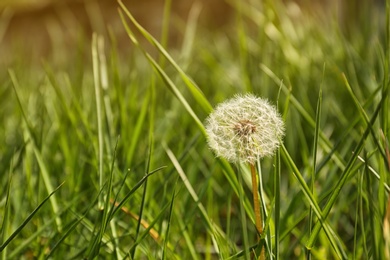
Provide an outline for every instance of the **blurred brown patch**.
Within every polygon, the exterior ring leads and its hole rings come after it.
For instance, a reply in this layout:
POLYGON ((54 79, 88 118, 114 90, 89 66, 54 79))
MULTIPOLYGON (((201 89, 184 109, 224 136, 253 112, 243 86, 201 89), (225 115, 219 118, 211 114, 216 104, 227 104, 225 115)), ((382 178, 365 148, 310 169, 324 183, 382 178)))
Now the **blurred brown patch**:
MULTIPOLYGON (((118 13, 118 3, 114 0, 69 0, 65 1, 43 0, 36 1, 28 0, 0 3, 1 22, 3 26, 3 33, 0 25, 0 51, 1 63, 8 63, 15 59, 13 53, 22 53, 29 59, 36 60, 58 51, 58 49, 80 48, 84 39, 90 39, 93 31, 102 34, 108 38, 110 34, 114 35, 121 49, 128 48, 130 42, 125 32, 118 13)), ((123 0, 123 2, 141 24, 159 40, 162 28, 164 0, 123 0)), ((199 0, 202 6, 202 11, 199 18, 199 23, 210 28, 217 29, 225 24, 232 17, 232 9, 222 0, 199 0)), ((170 44, 176 44, 180 42, 188 15, 195 0, 186 1, 172 0, 169 38, 170 44)))
MULTIPOLYGON (((39 60, 50 55, 58 56, 58 59, 67 59, 66 50, 73 49, 89 54, 81 49, 89 48, 89 41, 93 31, 103 35, 108 39, 113 34, 120 50, 126 51, 131 45, 122 25, 118 12, 118 5, 116 0, 0 0, 0 65, 7 65, 18 59, 22 59, 26 62, 39 60)), ((169 43, 171 47, 181 43, 186 21, 189 13, 195 2, 201 3, 202 8, 198 22, 200 26, 204 27, 211 31, 227 27, 234 16, 235 12, 226 0, 172 0, 171 16, 169 30, 169 43)), ((361 24, 369 24, 364 20, 368 17, 363 14, 369 10, 368 6, 379 5, 382 9, 384 0, 363 0, 356 4, 354 0, 339 1, 335 0, 322 1, 292 0, 286 0, 282 2, 289 3, 296 2, 303 9, 311 9, 318 13, 328 10, 339 10, 339 17, 342 24, 352 24, 352 28, 360 30, 365 28, 354 23, 359 19, 364 19, 361 24)), ((164 4, 165 0, 122 0, 139 22, 159 40, 161 35, 164 4)))

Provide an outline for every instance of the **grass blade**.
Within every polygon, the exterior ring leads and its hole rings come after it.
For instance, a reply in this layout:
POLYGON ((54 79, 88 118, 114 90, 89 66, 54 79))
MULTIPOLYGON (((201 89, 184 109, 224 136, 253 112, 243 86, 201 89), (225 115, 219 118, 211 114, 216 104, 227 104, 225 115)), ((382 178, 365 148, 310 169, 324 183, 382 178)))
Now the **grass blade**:
MULTIPOLYGON (((340 179, 334 188, 332 193, 323 211, 323 218, 326 219, 338 196, 342 188, 346 182, 353 166, 364 146, 365 141, 367 137, 370 132, 369 126, 368 125, 365 131, 354 151, 340 179)), ((306 246, 309 249, 311 249, 316 239, 321 228, 321 223, 317 222, 313 229, 313 231, 306 246)), ((369 125, 373 125, 380 111, 382 106, 382 102, 380 102, 369 123, 369 125)), ((383 102, 383 96, 382 99, 383 102)))
MULTIPOLYGON (((107 190, 105 196, 104 206, 103 211, 103 215, 101 225, 98 233, 94 238, 91 249, 90 248, 89 258, 91 259, 97 255, 98 255, 100 248, 102 239, 105 232, 109 224, 111 219, 110 216, 110 212, 112 211, 112 207, 110 207, 110 201, 112 190, 112 186, 114 169, 116 157, 117 148, 119 140, 119 138, 118 137, 115 147, 110 169, 110 173, 108 181, 107 190)), ((100 198, 102 197, 103 192, 102 191, 100 198)))
MULTIPOLYGON (((301 174, 295 165, 293 161, 287 151, 284 145, 282 145, 282 154, 285 158, 286 162, 290 167, 294 175, 300 183, 300 187, 305 196, 316 215, 319 220, 316 224, 316 226, 323 227, 332 246, 340 258, 346 258, 346 253, 343 251, 341 246, 339 246, 341 242, 337 238, 336 234, 331 228, 326 221, 326 215, 321 210, 316 200, 310 190, 301 174)), ((309 251, 312 248, 307 246, 309 251)))
POLYGON ((59 186, 53 191, 36 207, 22 223, 10 236, 1 246, 0 244, 0 252, 2 252, 6 247, 22 230, 31 220, 34 216, 39 210, 59 189, 63 184, 63 183, 59 186))
MULTIPOLYGON (((316 123, 314 135, 313 150, 313 168, 311 172, 311 177, 310 190, 314 196, 314 189, 317 169, 316 164, 317 166, 317 156, 318 140, 320 129, 321 112, 322 106, 322 84, 321 86, 318 98, 316 112, 316 123)), ((312 206, 311 208, 310 206, 309 213, 309 236, 311 233, 312 227, 314 223, 312 206)), ((311 252, 309 249, 307 252, 307 259, 310 260, 311 258, 311 252)))
MULTIPOLYGON (((200 202, 199 198, 191 184, 188 179, 185 173, 180 164, 177 160, 175 156, 172 152, 168 147, 165 147, 165 150, 168 156, 172 162, 175 168, 183 182, 189 193, 196 204, 201 214, 202 218, 206 225, 209 233, 214 242, 217 240, 214 236, 214 228, 218 228, 216 226, 212 225, 212 223, 203 204, 200 202)), ((222 230, 218 230, 218 233, 222 235, 222 236, 226 238, 226 236, 223 232, 222 230)), ((214 244, 215 248, 218 253, 218 244, 214 244)))
POLYGON ((134 186, 125 196, 117 205, 112 211, 112 212, 110 215, 110 219, 117 213, 130 198, 134 192, 136 192, 139 188, 139 187, 143 185, 143 184, 146 180, 148 178, 155 173, 167 167, 165 165, 154 170, 147 174, 136 184, 134 186))
MULTIPOLYGON (((103 168, 104 145, 103 136, 102 110, 101 97, 101 83, 99 69, 98 49, 97 42, 97 36, 94 32, 92 39, 92 54, 93 68, 94 84, 95 94, 96 110, 97 120, 98 142, 98 152, 97 157, 98 165, 99 189, 102 190, 103 186, 104 175, 103 168)), ((104 200, 103 193, 99 199, 98 208, 103 209, 104 200)))
POLYGON ((281 204, 280 185, 281 181, 280 178, 281 174, 280 157, 280 150, 278 149, 275 156, 275 162, 274 160, 275 165, 274 172, 274 192, 275 207, 274 220, 275 226, 274 241, 274 245, 275 251, 274 253, 275 259, 279 259, 280 257, 280 230, 281 232, 280 225, 281 204))
POLYGON ((176 180, 175 184, 173 187, 173 189, 171 201, 169 208, 168 218, 167 223, 167 228, 165 233, 165 237, 163 245, 162 260, 165 260, 167 256, 166 255, 167 246, 169 239, 169 234, 172 218, 172 216, 176 194, 176 189, 177 181, 179 180, 176 180))
MULTIPOLYGON (((117 1, 124 12, 133 24, 137 29, 152 45, 156 47, 160 54, 164 56, 167 60, 177 71, 185 83, 195 99, 207 113, 211 112, 212 108, 210 104, 207 100, 204 95, 194 81, 188 76, 186 74, 163 47, 158 41, 139 24, 125 6, 121 0, 117 1)), ((126 20, 122 19, 123 25, 127 26, 125 21, 126 20)))
MULTIPOLYGON (((9 170, 7 186, 6 195, 3 218, 1 227, 0 232, 1 236, 0 237, 0 244, 3 244, 6 236, 8 235, 7 232, 9 226, 10 216, 10 191, 12 180, 12 175, 13 161, 12 159, 10 166, 10 170, 9 170)), ((1 259, 5 260, 7 256, 7 250, 8 249, 4 248, 1 255, 1 259)))

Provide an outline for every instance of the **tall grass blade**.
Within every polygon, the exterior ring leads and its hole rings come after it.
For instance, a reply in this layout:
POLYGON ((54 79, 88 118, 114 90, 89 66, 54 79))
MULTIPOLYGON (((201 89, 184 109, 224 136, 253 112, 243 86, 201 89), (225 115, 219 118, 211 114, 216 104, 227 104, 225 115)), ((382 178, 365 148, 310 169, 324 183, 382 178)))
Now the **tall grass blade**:
MULTIPOLYGON (((367 206, 368 214, 366 215, 365 222, 368 222, 368 226, 370 227, 370 231, 367 236, 368 240, 371 245, 371 254, 374 260, 375 259, 382 259, 384 258, 379 258, 379 250, 377 238, 378 230, 376 229, 376 225, 375 220, 377 216, 375 215, 377 214, 375 209, 374 206, 375 197, 376 197, 373 193, 372 180, 372 176, 368 174, 367 157, 366 152, 365 155, 365 161, 366 161, 365 165, 364 172, 367 177, 366 180, 366 188, 368 197, 367 201, 368 205, 367 206)), ((382 232, 379 232, 380 235, 382 235, 382 232)))
MULTIPOLYGON (((318 141, 320 129, 321 114, 322 104, 322 85, 321 85, 318 98, 316 112, 316 123, 314 135, 313 150, 313 156, 312 154, 313 160, 313 167, 311 173, 310 191, 315 197, 314 190, 317 168, 317 155, 318 141)), ((309 234, 310 236, 311 232, 314 222, 314 219, 312 207, 310 207, 309 212, 309 234)), ((307 259, 311 259, 311 252, 309 249, 307 252, 307 259)))
POLYGON ((281 192, 280 188, 281 178, 280 154, 280 150, 278 149, 275 156, 274 162, 275 166, 274 171, 274 192, 275 208, 274 219, 275 226, 274 237, 274 253, 275 259, 279 259, 280 257, 280 238, 281 228, 280 224, 281 206, 281 192))
POLYGON ((200 259, 197 254, 196 249, 196 244, 195 246, 196 241, 194 241, 187 229, 183 220, 180 214, 176 214, 176 219, 177 219, 181 234, 182 234, 185 240, 187 248, 188 248, 189 254, 193 260, 198 260, 200 259))
POLYGON ((248 235, 248 231, 246 217, 244 206, 244 198, 246 197, 244 192, 243 187, 242 175, 240 171, 241 167, 237 167, 239 171, 238 173, 239 185, 240 183, 239 190, 239 198, 240 210, 241 224, 243 235, 242 233, 243 239, 243 244, 244 248, 243 250, 245 259, 248 260, 250 259, 249 242, 248 235))
MULTIPOLYGON (((141 225, 141 221, 143 217, 143 212, 145 205, 146 194, 148 185, 148 180, 146 179, 144 184, 143 185, 143 191, 142 195, 141 200, 139 211, 139 218, 137 224, 135 236, 134 240, 137 241, 138 239, 139 234, 141 225)), ((152 146, 150 143, 148 158, 147 157, 146 168, 146 173, 148 173, 150 168, 151 158, 152 150, 152 146)), ((135 252, 136 250, 137 244, 135 244, 130 252, 131 258, 134 259, 135 252)))
MULTIPOLYGON (((97 36, 95 32, 92 37, 92 55, 93 71, 94 83, 95 95, 96 109, 97 121, 98 143, 98 152, 97 157, 98 165, 99 189, 102 190, 103 188, 104 173, 103 168, 104 145, 103 134, 103 119, 102 110, 103 110, 101 102, 101 82, 99 70, 98 48, 97 43, 97 36)), ((103 209, 104 200, 103 193, 99 199, 98 205, 99 209, 103 209)))

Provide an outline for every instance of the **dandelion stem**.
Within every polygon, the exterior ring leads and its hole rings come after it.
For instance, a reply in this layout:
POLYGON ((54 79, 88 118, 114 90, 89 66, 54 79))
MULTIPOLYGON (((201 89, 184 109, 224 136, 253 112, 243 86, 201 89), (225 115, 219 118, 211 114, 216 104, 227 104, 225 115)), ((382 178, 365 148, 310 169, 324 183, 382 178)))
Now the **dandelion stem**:
MULTIPOLYGON (((260 201, 258 189, 258 185, 256 173, 255 166, 254 164, 250 164, 252 180, 252 188, 253 198, 255 217, 255 221, 256 227, 258 234, 258 239, 260 243, 261 236, 263 233, 262 218, 260 201)), ((261 260, 265 260, 265 253, 264 248, 265 247, 261 246, 261 251, 259 259, 261 260)))

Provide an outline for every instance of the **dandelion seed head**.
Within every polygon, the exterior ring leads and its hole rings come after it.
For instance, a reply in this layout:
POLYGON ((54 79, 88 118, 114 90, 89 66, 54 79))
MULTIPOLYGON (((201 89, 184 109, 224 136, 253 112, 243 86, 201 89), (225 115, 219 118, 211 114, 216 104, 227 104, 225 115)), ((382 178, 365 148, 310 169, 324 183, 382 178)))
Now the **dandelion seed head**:
POLYGON ((253 164, 260 158, 272 155, 279 146, 284 134, 284 123, 275 107, 266 100, 250 94, 245 95, 238 95, 218 105, 206 120, 206 130, 208 137, 208 143, 210 147, 218 157, 223 157, 231 162, 245 162, 253 164))

